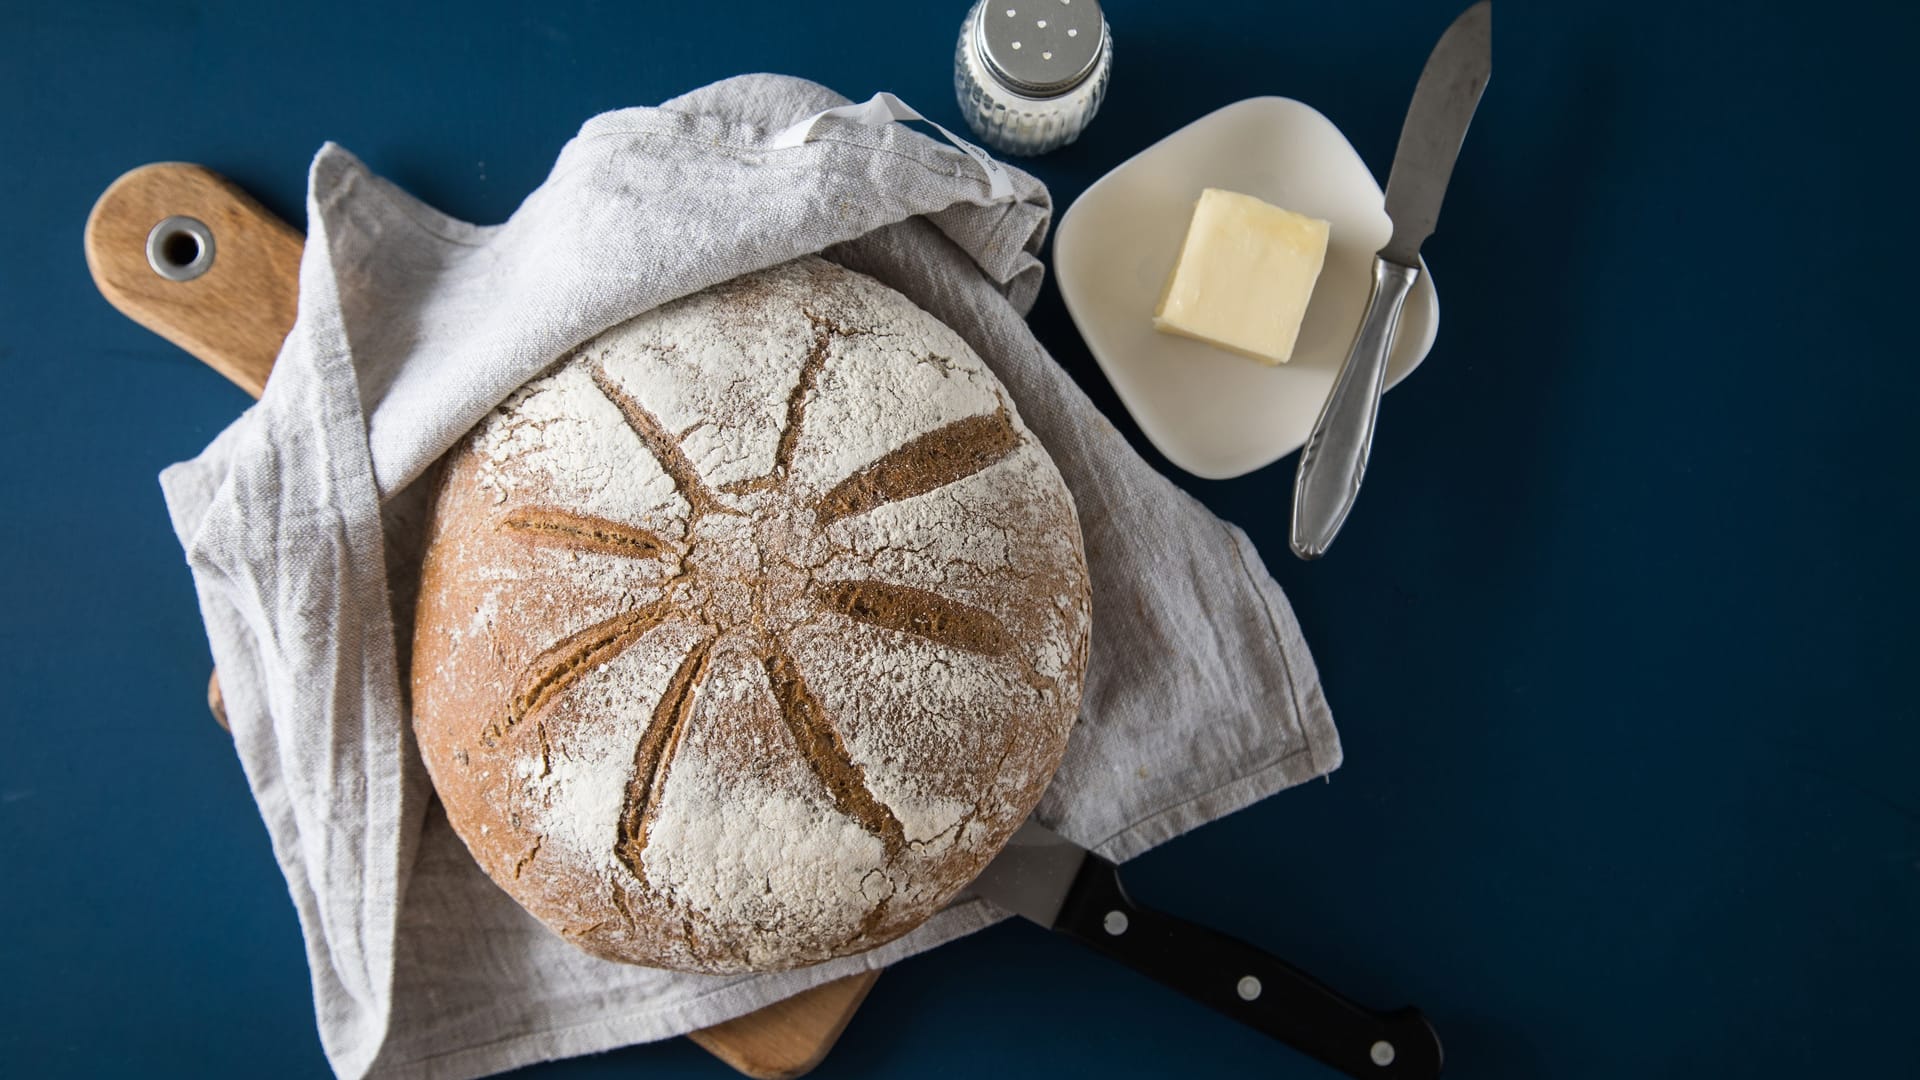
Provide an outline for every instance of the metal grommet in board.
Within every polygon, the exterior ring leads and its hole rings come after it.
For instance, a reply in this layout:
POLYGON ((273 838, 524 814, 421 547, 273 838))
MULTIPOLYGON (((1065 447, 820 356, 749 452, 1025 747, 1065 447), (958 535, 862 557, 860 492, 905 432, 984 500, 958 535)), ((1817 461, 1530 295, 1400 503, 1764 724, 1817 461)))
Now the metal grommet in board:
POLYGON ((178 215, 164 218, 149 232, 146 243, 146 256, 151 267, 160 277, 179 282, 190 281, 202 275, 212 266, 215 256, 214 235, 204 223, 190 216, 178 215))

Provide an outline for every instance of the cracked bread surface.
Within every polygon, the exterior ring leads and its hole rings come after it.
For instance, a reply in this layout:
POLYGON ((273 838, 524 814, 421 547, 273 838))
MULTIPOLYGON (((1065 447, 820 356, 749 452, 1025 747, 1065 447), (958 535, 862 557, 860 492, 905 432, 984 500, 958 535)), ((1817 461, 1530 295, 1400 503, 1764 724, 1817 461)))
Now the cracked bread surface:
POLYGON ((592 340, 503 402, 448 458, 423 569, 413 653, 414 724, 423 756, 453 826, 490 877, 553 931, 604 958, 710 974, 785 969, 862 951, 902 935, 940 909, 976 875, 1035 805, 1057 766, 1079 705, 1090 627, 1090 596, 1078 521, 1064 482, 994 376, 955 333, 877 281, 812 256, 728 282, 643 315, 592 340))

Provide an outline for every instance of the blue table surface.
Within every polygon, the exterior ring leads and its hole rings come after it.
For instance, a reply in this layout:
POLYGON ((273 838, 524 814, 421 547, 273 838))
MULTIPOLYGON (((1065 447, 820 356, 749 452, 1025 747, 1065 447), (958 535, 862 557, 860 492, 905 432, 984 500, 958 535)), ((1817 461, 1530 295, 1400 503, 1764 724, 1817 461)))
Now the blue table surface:
MULTIPOLYGON (((1441 333, 1427 365, 1387 400, 1364 497, 1329 559, 1304 565, 1286 553, 1291 461, 1231 482, 1201 482, 1167 466, 1126 418, 1048 283, 1031 320, 1039 337, 1150 460, 1255 538, 1311 641, 1347 750, 1339 772, 1167 844, 1127 868, 1137 896, 1260 943, 1366 1001, 1428 1010, 1461 1077, 1912 1075, 1910 1024, 1920 1011, 1920 736, 1912 689, 1916 454, 1903 427, 1920 387, 1911 330, 1911 56, 1920 22, 1907 4, 1609 4, 1501 5, 1498 70, 1463 152, 1430 257, 1444 305, 1441 333)), ((240 390, 110 309, 89 283, 79 239, 90 202, 123 169, 165 158, 208 163, 301 223, 306 163, 331 138, 420 196, 470 221, 504 220, 586 117, 757 69, 809 76, 856 98, 887 88, 956 129, 949 56, 966 3, 436 4, 14 3, 0 17, 0 357, 12 405, 0 425, 10 522, 0 533, 0 648, 7 749, 0 757, 0 1072, 15 1076, 324 1076, 295 917, 230 746, 202 704, 209 651, 154 474, 203 446, 248 403, 240 390)), ((1261 1037, 1034 928, 1008 924, 890 970, 819 1076, 1046 1074, 1331 1076, 1261 1037)), ((1415 76, 1460 1, 1112 3, 1118 62, 1108 104, 1081 142, 1030 164, 1062 208, 1114 164, 1207 110, 1255 94, 1293 95, 1327 113, 1384 176, 1415 76)), ((727 1070, 683 1039, 527 1070, 538 1077, 725 1077, 727 1070)))

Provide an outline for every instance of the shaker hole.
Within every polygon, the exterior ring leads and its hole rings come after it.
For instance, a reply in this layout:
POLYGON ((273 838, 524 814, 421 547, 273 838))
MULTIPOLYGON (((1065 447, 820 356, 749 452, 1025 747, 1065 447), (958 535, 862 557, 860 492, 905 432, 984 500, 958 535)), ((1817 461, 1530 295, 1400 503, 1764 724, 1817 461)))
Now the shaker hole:
POLYGON ((1077 37, 1077 28, 1068 28, 1067 33, 1070 38, 1077 37))

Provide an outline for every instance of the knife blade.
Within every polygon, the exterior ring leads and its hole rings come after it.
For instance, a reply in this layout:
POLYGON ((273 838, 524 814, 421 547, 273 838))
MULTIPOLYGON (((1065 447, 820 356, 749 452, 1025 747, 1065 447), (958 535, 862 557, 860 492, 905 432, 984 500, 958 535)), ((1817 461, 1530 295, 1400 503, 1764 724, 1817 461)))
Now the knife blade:
POLYGON ((1297 468, 1291 529, 1291 548, 1301 559, 1316 559, 1326 552, 1353 507, 1367 465, 1387 364, 1404 302, 1420 272, 1419 247, 1434 230, 1457 155, 1491 72, 1491 1, 1482 0, 1459 15, 1432 51, 1418 83, 1403 126, 1384 201, 1393 228, 1390 238, 1374 259, 1371 296, 1347 357, 1302 452, 1297 468))
POLYGON ((1364 1008, 1277 957, 1226 935, 1137 904, 1125 893, 1116 865, 1029 819, 975 881, 972 891, 1002 907, 1091 948, 1354 1077, 1384 1080, 1425 1080, 1439 1075, 1444 1053, 1437 1035, 1423 1013, 1411 1007, 1383 1014, 1364 1008))

